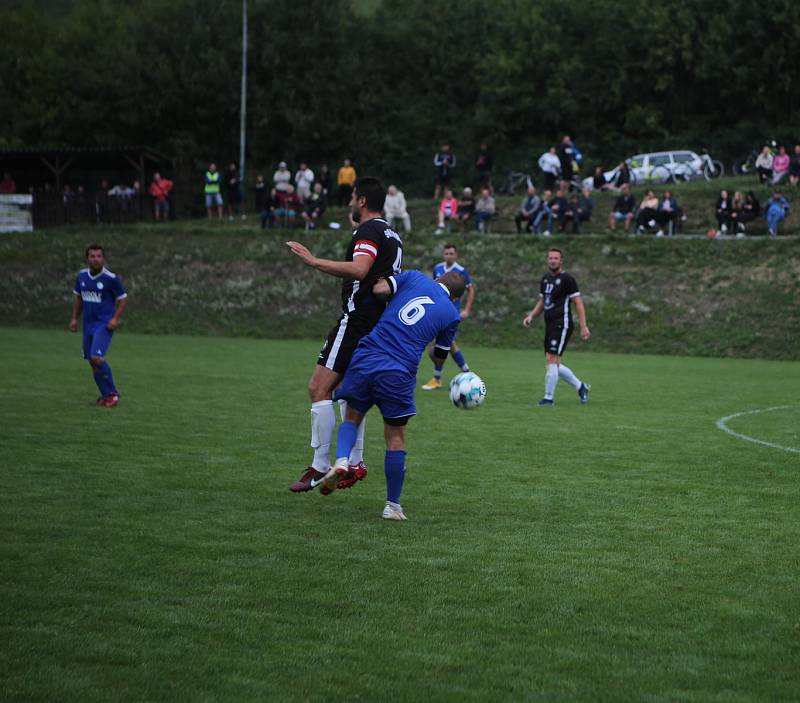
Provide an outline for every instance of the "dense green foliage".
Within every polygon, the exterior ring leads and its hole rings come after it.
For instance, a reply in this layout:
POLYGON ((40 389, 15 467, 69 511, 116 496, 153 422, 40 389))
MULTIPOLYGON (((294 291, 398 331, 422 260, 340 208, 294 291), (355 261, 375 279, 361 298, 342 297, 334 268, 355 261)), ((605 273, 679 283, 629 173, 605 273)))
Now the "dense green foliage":
MULTIPOLYGON (((523 166, 565 131, 573 134, 591 162, 618 160, 639 150, 669 146, 709 147, 719 158, 737 158, 768 136, 795 141, 800 100, 796 85, 800 53, 800 4, 792 0, 731 0, 712 7, 702 0, 669 0, 658 4, 626 0, 574 0, 568 3, 537 0, 463 0, 455 4, 412 0, 402 2, 250 0, 249 165, 270 171, 278 159, 338 164, 343 156, 354 156, 360 169, 379 173, 417 191, 431 180, 431 153, 446 139, 461 159, 461 177, 467 179, 478 142, 489 139, 502 166, 523 166)), ((229 162, 238 156, 241 4, 238 0, 77 0, 67 3, 13 3, 0 22, 0 146, 146 143, 176 158, 181 174, 195 174, 210 159, 229 162)))
MULTIPOLYGON (((511 234, 516 200, 505 199, 495 233, 479 236, 469 232, 447 235, 460 247, 461 259, 475 278, 478 294, 473 316, 462 327, 460 339, 467 345, 541 348, 541 327, 525 331, 519 323, 537 296, 547 247, 555 243, 566 250, 566 267, 576 275, 584 297, 593 337, 588 349, 608 351, 798 359, 800 330, 800 237, 759 237, 725 241, 686 237, 660 239, 603 233, 604 200, 598 208, 597 235, 561 235, 549 239, 511 234)), ((343 259, 350 234, 326 230, 310 233, 273 230, 262 232, 251 219, 244 224, 223 222, 105 228, 71 228, 0 237, 0 324, 57 327, 67 326, 75 274, 83 265, 83 250, 90 240, 98 239, 107 247, 110 267, 122 275, 133 300, 124 320, 126 328, 138 332, 321 339, 339 314, 338 280, 305 268, 283 243, 291 237, 306 242, 318 256, 343 259)), ((430 203, 411 209, 417 226, 405 240, 404 267, 429 271, 440 259, 444 237, 432 235, 430 203)), ((699 210, 705 201, 681 197, 690 210, 699 210)), ((574 339, 571 350, 588 347, 574 339)), ((344 212, 333 213, 344 223, 344 212)))
POLYGON ((544 372, 537 353, 472 348, 469 357, 489 385, 486 403, 474 412, 455 411, 441 392, 416 394, 419 414, 408 427, 408 473, 403 498, 408 522, 392 524, 379 518, 385 496, 380 421, 367 417, 368 479, 348 491, 325 498, 286 490, 309 459, 306 378, 316 356, 316 343, 147 336, 119 332, 109 354, 123 398, 115 410, 96 407, 90 373, 79 357, 79 339, 68 332, 0 329, 0 532, 0 699, 7 701, 305 701, 460 701, 630 701, 706 703, 796 700, 800 684, 798 565, 800 558, 799 454, 742 441, 716 429, 715 419, 749 409, 791 405, 781 411, 733 418, 730 429, 772 443, 800 450, 795 386, 798 363, 583 354, 572 367, 594 385, 588 407, 561 383, 554 409, 536 409, 544 372))

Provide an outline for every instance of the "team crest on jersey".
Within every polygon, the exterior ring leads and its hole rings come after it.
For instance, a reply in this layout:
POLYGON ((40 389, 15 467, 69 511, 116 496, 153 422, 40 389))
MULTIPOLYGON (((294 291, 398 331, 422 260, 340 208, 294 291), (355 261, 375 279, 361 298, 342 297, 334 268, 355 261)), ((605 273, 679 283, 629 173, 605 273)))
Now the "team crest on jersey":
POLYGON ((555 281, 555 283, 556 285, 560 284, 561 280, 562 279, 558 278, 555 281))
POLYGON ((98 290, 103 290, 104 286, 102 282, 98 282, 97 285, 98 290))

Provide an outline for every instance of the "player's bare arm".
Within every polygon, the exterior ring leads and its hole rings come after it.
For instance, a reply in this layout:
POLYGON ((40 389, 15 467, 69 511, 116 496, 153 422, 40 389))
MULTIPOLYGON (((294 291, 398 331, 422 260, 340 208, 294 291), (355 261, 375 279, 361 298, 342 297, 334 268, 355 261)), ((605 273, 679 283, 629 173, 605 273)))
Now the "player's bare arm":
POLYGON ((591 335, 590 331, 586 323, 586 319, 585 308, 581 296, 579 295, 573 299, 574 301, 579 320, 579 324, 581 333, 581 338, 585 341, 589 339, 591 335))
POLYGON ((365 255, 357 256, 351 261, 339 261, 317 258, 303 244, 293 241, 285 242, 294 254, 300 257, 305 264, 311 267, 333 276, 345 279, 361 280, 366 276, 372 265, 373 261, 372 257, 365 255))
POLYGON ((543 298, 540 297, 533 309, 529 313, 523 320, 523 326, 528 327, 532 323, 533 319, 541 314, 543 310, 544 306, 543 298))
POLYGON ((82 311, 82 301, 81 297, 76 295, 73 301, 73 306, 72 315, 69 326, 72 332, 76 332, 78 328, 78 319, 82 311))
POLYGON ((473 283, 467 290, 467 298, 463 308, 462 308, 460 312, 460 316, 462 320, 466 319, 470 315, 475 296, 475 284, 473 283))
POLYGON ((381 278, 373 285, 372 292, 375 297, 380 300, 386 300, 391 297, 392 291, 391 287, 386 278, 381 278))
POLYGON ((128 304, 129 300, 127 296, 117 301, 116 306, 115 315, 107 322, 107 329, 111 331, 116 330, 119 325, 122 315, 128 304))

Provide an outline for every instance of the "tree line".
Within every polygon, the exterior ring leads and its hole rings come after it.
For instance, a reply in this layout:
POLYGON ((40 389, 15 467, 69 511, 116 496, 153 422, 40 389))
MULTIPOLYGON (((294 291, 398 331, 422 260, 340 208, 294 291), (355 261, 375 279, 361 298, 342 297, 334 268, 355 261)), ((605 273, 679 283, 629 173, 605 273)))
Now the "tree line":
MULTIPOLYGON (((278 161, 329 163, 333 171, 345 156, 353 158, 360 171, 378 173, 421 195, 430 191, 433 152, 446 140, 459 158, 461 178, 467 181, 479 142, 488 141, 499 168, 531 168, 540 153, 563 134, 571 134, 591 163, 613 163, 638 151, 672 147, 709 148, 717 158, 734 159, 770 137, 789 142, 800 138, 800 91, 796 90, 800 54, 800 4, 793 0, 732 0, 711 4, 703 0, 664 0, 658 4, 629 0, 492 0, 462 0, 457 4, 426 0, 249 0, 248 176, 258 169, 270 174, 278 161)), ((241 51, 241 0, 78 0, 8 2, 0 29, 0 148, 145 144, 172 156, 185 172, 201 171, 209 161, 228 162, 238 158, 241 51)))

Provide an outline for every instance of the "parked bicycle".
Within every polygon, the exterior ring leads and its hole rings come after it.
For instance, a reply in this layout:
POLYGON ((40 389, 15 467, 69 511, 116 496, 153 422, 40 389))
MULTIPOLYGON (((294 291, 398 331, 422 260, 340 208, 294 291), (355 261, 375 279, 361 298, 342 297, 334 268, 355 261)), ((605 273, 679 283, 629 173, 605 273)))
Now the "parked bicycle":
MULTIPOLYGON (((761 149, 753 148, 748 155, 735 161, 732 166, 732 170, 735 175, 747 175, 755 172, 756 168, 755 163, 760 153, 761 149)), ((764 145, 769 147, 771 152, 777 151, 777 142, 774 140, 767 140, 764 145)))
POLYGON ((682 181, 687 182, 704 178, 707 182, 723 176, 725 171, 724 166, 721 161, 715 160, 711 157, 707 150, 703 149, 699 161, 687 161, 683 163, 676 164, 672 170, 672 177, 674 181, 682 181))
POLYGON ((534 185, 532 177, 527 172, 509 170, 505 180, 495 189, 498 194, 509 195, 513 195, 526 192, 528 188, 534 185))

